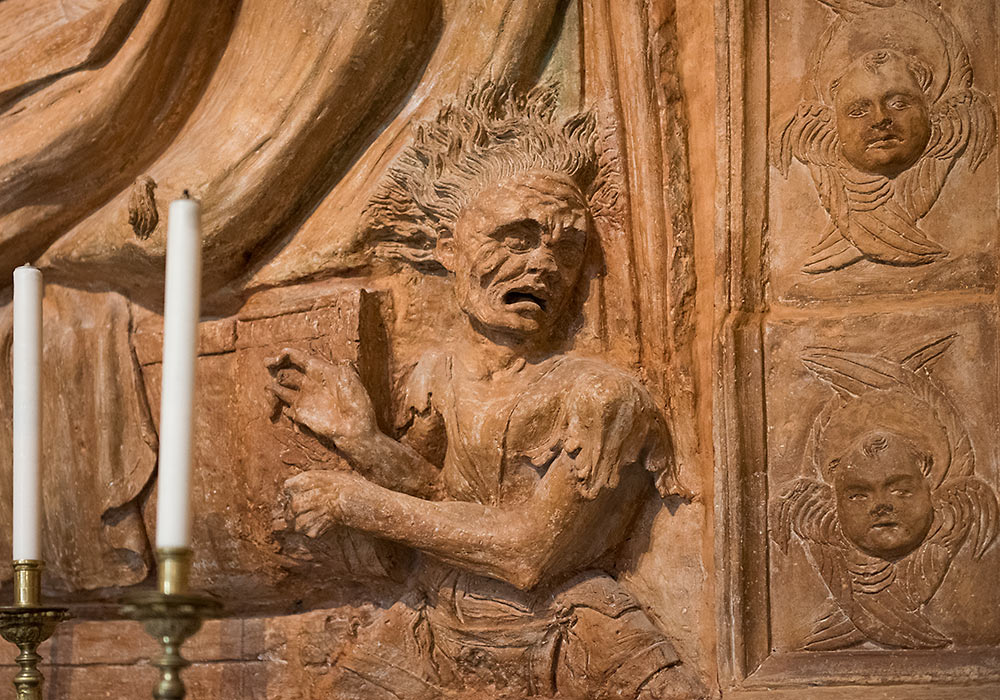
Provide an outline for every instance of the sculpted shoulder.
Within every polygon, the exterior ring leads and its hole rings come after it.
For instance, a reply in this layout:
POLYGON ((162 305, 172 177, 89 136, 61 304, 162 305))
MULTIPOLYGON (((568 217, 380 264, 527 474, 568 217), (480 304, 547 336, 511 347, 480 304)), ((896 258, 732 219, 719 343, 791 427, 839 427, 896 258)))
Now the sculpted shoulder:
POLYGON ((677 493, 676 473, 670 436, 664 417, 650 394, 636 378, 621 370, 600 360, 586 358, 566 357, 550 375, 539 391, 546 395, 559 397, 558 413, 548 446, 549 451, 560 450, 572 457, 574 471, 581 494, 592 499, 605 488, 617 486, 621 471, 637 463, 653 474, 658 489, 662 495, 677 493))
POLYGON ((582 410, 592 410, 612 407, 620 409, 655 410, 655 402, 643 384, 633 375, 600 359, 568 355, 561 358, 558 366, 551 374, 552 381, 566 384, 570 391, 566 398, 582 410))

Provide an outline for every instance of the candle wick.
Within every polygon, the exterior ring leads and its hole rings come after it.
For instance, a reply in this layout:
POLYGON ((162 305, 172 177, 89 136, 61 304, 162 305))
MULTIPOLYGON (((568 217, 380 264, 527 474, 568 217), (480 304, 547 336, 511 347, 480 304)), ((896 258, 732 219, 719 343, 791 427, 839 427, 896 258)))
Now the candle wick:
POLYGON ((190 193, 188 189, 184 189, 182 195, 183 199, 190 199, 190 193))

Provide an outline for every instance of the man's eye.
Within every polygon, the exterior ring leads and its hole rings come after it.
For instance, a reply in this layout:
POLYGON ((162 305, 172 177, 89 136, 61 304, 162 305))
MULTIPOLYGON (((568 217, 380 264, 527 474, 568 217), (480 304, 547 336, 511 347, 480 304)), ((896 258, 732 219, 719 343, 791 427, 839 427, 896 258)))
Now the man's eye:
POLYGON ((867 500, 867 495, 862 493, 853 493, 848 495, 848 500, 857 502, 858 501, 862 501, 867 500))
POLYGON ((861 104, 855 104, 850 107, 848 111, 848 116, 852 118, 859 118, 863 117, 867 115, 869 111, 867 105, 861 104))
POLYGON ((504 245, 510 250, 516 252, 526 252, 532 248, 532 243, 528 236, 510 235, 506 235, 503 240, 504 245))
POLYGON ((912 105, 908 100, 901 98, 896 98, 889 102, 889 107, 896 110, 903 110, 908 108, 912 105))
POLYGON ((892 489, 891 494, 896 496, 907 497, 912 496, 912 492, 906 489, 892 489))
POLYGON ((490 237, 500 242, 509 250, 513 252, 527 252, 537 245, 541 227, 537 222, 526 219, 503 226, 493 231, 490 237))

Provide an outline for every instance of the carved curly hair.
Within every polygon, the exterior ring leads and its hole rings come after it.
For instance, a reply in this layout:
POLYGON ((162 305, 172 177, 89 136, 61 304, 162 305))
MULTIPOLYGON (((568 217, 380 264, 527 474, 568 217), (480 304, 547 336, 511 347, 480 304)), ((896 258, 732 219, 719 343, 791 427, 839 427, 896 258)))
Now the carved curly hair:
POLYGON ((416 125, 414 141, 388 170, 365 211, 363 224, 378 253, 387 258, 401 260, 423 269, 438 272, 443 270, 433 255, 439 238, 451 236, 456 219, 469 201, 487 187, 526 170, 548 170, 569 176, 586 196, 595 217, 609 215, 618 197, 610 174, 615 168, 614 160, 599 148, 595 116, 589 111, 577 113, 560 122, 556 118, 557 91, 553 85, 538 86, 525 93, 492 81, 472 86, 464 100, 443 105, 435 118, 416 125))
MULTIPOLYGON (((934 79, 934 72, 931 66, 915 56, 909 55, 890 49, 883 48, 870 51, 849 66, 847 70, 859 64, 869 73, 878 74, 884 67, 893 62, 902 63, 914 79, 928 100, 932 99, 930 93, 934 79)), ((842 75, 831 82, 829 89, 829 95, 835 98, 841 82, 844 76, 842 75)))

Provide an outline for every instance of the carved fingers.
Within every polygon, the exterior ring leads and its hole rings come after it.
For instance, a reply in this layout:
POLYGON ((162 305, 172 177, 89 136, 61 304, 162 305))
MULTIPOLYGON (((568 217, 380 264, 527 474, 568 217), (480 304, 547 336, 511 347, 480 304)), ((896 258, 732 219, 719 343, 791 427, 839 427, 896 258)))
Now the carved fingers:
POLYGON ((350 499, 349 493, 352 483, 359 478, 349 473, 322 470, 303 472, 285 481, 283 493, 285 516, 285 523, 295 531, 312 538, 320 537, 343 519, 345 499, 350 499))
POLYGON ((378 431, 373 404, 353 364, 346 362, 335 364, 325 361, 299 349, 285 348, 276 356, 268 360, 266 364, 272 378, 268 388, 275 401, 275 415, 279 411, 296 423, 323 437, 331 439, 339 447, 361 443, 370 438, 378 431))

